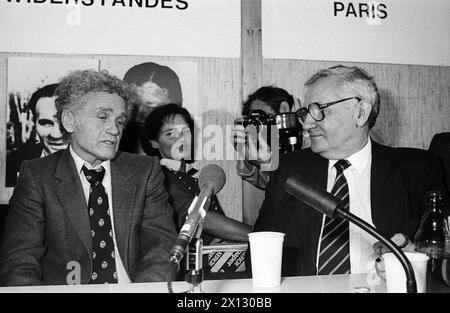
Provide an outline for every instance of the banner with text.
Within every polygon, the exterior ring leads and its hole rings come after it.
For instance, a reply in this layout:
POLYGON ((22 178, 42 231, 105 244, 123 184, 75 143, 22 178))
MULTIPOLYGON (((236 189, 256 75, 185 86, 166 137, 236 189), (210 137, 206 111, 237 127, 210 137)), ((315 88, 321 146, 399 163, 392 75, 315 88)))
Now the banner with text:
POLYGON ((240 58, 240 0, 222 0, 218 1, 202 0, 0 0, 0 52, 70 53, 81 54, 109 54, 217 57, 240 58))
POLYGON ((342 61, 450 66, 450 0, 406 0, 354 1, 342 0, 338 1, 322 0, 262 0, 262 26, 263 58, 342 61))

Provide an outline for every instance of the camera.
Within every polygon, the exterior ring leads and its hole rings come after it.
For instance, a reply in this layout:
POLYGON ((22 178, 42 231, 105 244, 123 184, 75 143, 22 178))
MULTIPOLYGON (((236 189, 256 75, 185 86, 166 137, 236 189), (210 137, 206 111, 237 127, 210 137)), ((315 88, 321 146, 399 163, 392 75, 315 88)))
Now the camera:
MULTIPOLYGON (((256 127, 256 131, 259 132, 267 129, 267 138, 271 138, 271 131, 272 127, 266 127, 274 125, 278 130, 278 135, 279 149, 281 153, 287 153, 291 151, 301 149, 302 143, 302 128, 295 113, 296 112, 290 112, 275 114, 268 114, 261 110, 254 110, 242 118, 242 125, 245 127, 252 125, 256 127)), ((270 140, 267 141, 270 147, 270 140)))
POLYGON ((275 122, 272 115, 268 114, 261 110, 253 110, 247 115, 243 117, 243 126, 246 127, 250 125, 253 125, 257 127, 257 130, 260 126, 269 125, 275 125, 275 122))

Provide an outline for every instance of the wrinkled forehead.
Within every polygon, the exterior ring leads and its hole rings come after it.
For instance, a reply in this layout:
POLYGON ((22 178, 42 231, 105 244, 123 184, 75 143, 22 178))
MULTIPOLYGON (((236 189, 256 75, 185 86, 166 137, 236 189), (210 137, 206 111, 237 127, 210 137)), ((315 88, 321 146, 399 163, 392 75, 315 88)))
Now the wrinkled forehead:
POLYGON ((82 96, 75 100, 75 105, 77 109, 87 112, 92 112, 105 111, 113 113, 119 115, 123 115, 126 113, 125 102, 123 98, 116 93, 110 93, 101 91, 99 92, 90 92, 82 96))
POLYGON ((36 108, 35 110, 37 118, 51 118, 55 115, 57 111, 56 109, 55 102, 56 96, 52 96, 54 97, 42 97, 37 100, 36 104, 36 108))
POLYGON ((339 78, 339 77, 334 76, 320 78, 309 86, 307 88, 305 94, 304 104, 307 105, 314 102, 321 103, 327 102, 334 101, 339 98, 346 93, 346 89, 339 78))

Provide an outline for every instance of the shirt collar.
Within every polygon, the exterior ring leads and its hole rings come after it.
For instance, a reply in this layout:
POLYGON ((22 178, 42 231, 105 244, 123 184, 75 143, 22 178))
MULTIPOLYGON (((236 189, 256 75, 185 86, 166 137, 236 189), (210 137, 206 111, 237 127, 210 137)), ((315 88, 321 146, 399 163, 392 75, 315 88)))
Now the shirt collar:
MULTIPOLYGON (((182 161, 170 159, 164 158, 160 160, 160 164, 165 167, 172 170, 177 171, 179 170, 181 165, 181 162, 182 161)), ((193 163, 186 163, 186 172, 193 168, 197 169, 195 162, 193 163)))
MULTIPOLYGON (((365 146, 360 150, 353 154, 347 158, 346 158, 355 169, 360 173, 362 173, 368 165, 371 158, 372 146, 370 137, 368 137, 368 140, 365 146)), ((331 169, 338 160, 329 160, 329 170, 331 169)))
MULTIPOLYGON (((90 164, 81 158, 73 149, 71 145, 69 147, 70 153, 75 163, 78 175, 79 174, 81 174, 83 165, 89 170, 94 169, 91 164, 90 164)), ((95 168, 101 167, 102 165, 105 170, 105 175, 111 176, 110 175, 110 160, 105 160, 107 161, 103 161, 100 165, 95 168)))

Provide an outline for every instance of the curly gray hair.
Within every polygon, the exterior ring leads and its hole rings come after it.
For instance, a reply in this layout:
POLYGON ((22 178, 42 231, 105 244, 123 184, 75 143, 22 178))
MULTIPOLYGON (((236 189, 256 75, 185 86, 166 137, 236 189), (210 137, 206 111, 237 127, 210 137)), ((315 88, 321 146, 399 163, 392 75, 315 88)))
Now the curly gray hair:
POLYGON ((64 138, 68 138, 70 134, 65 130, 61 121, 63 111, 76 109, 79 104, 77 100, 81 97, 89 93, 96 92, 102 92, 115 93, 124 100, 126 107, 127 117, 131 116, 134 104, 138 98, 134 88, 129 85, 115 76, 111 75, 105 70, 100 71, 88 70, 78 70, 69 73, 61 80, 55 92, 56 97, 55 101, 57 112, 57 118, 64 138))

